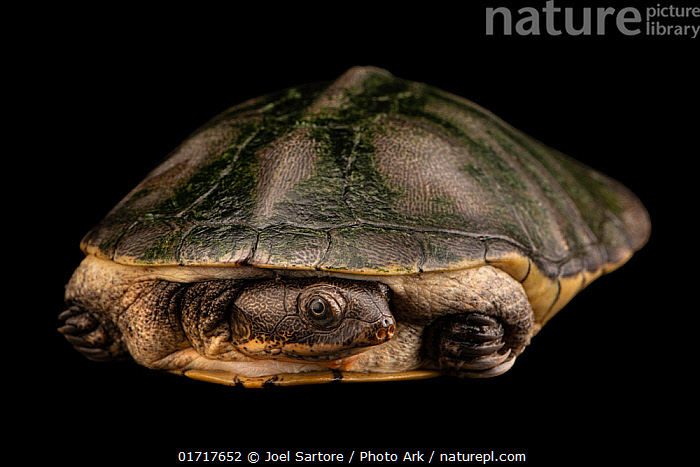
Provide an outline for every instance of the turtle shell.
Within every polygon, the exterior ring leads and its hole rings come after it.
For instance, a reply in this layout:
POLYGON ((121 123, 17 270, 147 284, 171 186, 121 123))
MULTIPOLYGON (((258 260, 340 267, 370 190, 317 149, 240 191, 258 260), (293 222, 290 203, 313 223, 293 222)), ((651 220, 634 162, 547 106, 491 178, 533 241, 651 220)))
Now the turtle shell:
POLYGON ((129 265, 249 266, 267 268, 331 271, 355 274, 394 275, 467 268, 490 264, 502 268, 523 283, 537 313, 552 314, 595 277, 619 266, 645 243, 650 231, 648 215, 639 200, 621 184, 530 138, 472 102, 424 84, 396 78, 387 71, 369 67, 353 67, 334 82, 300 86, 244 102, 225 111, 196 131, 119 203, 84 239, 81 247, 87 253, 129 265))

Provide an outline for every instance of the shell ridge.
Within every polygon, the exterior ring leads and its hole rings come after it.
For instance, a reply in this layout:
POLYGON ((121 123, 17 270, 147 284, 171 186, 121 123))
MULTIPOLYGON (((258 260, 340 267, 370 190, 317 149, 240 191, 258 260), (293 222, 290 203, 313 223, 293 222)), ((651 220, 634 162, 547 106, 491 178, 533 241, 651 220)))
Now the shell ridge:
MULTIPOLYGON (((621 219, 608 209, 605 209, 605 217, 601 224, 612 224, 621 235, 624 240, 628 252, 632 252, 635 251, 634 242, 633 242, 630 234, 621 219)), ((602 252, 604 252, 606 261, 607 264, 613 256, 611 249, 615 246, 600 242, 603 246, 602 252)))
MULTIPOLYGON (((484 171, 484 176, 490 180, 497 189, 492 191, 498 198, 500 205, 509 207, 515 218, 520 225, 522 231, 530 245, 529 251, 534 252, 539 251, 528 227, 522 216, 521 210, 518 209, 517 206, 522 206, 522 203, 514 203, 512 198, 516 196, 521 200, 532 193, 526 192, 520 193, 512 189, 510 196, 506 196, 502 187, 496 178, 488 171, 484 171)), ((472 147, 477 147, 480 145, 472 138, 466 134, 465 130, 459 129, 472 147)), ((513 158, 508 155, 506 151, 502 153, 508 157, 507 163, 514 172, 513 162, 513 158)))
MULTIPOLYGON (((575 184, 577 190, 587 190, 586 186, 571 176, 567 170, 563 167, 559 159, 552 156, 549 150, 537 150, 529 138, 523 136, 517 131, 503 123, 499 124, 509 136, 526 150, 525 154, 531 164, 537 168, 537 176, 546 179, 547 186, 553 188, 556 193, 553 197, 562 204, 552 204, 562 215, 563 219, 571 224, 571 230, 577 239, 578 246, 582 249, 601 243, 599 237, 583 216, 572 197, 570 191, 563 186, 561 181, 541 162, 540 157, 547 159, 548 164, 556 165, 559 177, 567 177, 567 183, 575 184), (563 207, 566 212, 561 212, 563 207)), ((569 235, 562 235, 564 239, 568 239, 569 235)), ((551 201, 550 197, 545 196, 551 201)))
MULTIPOLYGON (((537 252, 539 242, 548 240, 556 245, 563 244, 568 251, 572 242, 581 253, 574 252, 574 256, 584 255, 588 245, 598 243, 599 240, 579 210, 570 193, 560 182, 557 176, 568 176, 558 158, 554 157, 549 148, 523 134, 490 112, 462 98, 438 90, 431 93, 435 98, 449 106, 454 106, 461 111, 474 115, 477 122, 484 121, 489 123, 483 127, 485 141, 480 144, 469 136, 470 120, 455 121, 449 130, 475 147, 480 148, 486 143, 485 149, 491 148, 489 153, 494 152, 505 164, 504 169, 508 169, 519 175, 519 181, 528 185, 523 189, 508 190, 509 203, 503 203, 503 195, 499 198, 502 205, 510 205, 510 211, 518 222, 520 230, 531 242, 533 252, 537 252), (534 238, 531 229, 538 229, 538 222, 525 222, 521 213, 532 214, 516 206, 526 206, 533 198, 539 203, 545 205, 547 209, 538 209, 554 237, 550 238, 547 232, 535 233, 534 238), (523 199, 524 203, 511 202, 523 199), (555 171, 550 170, 549 166, 553 166, 555 171)), ((494 182, 488 170, 481 175, 494 182)), ((478 159, 483 157, 478 148, 474 155, 478 159)), ((500 195, 500 189, 494 192, 500 195)))
POLYGON ((327 245, 323 253, 318 260, 313 266, 315 270, 321 270, 321 265, 325 263, 330 253, 333 244, 331 232, 334 229, 326 229, 325 234, 326 232, 326 237, 327 245))
MULTIPOLYGON (((478 167, 484 167, 495 161, 502 160, 511 172, 515 172, 515 168, 511 161, 501 158, 507 151, 496 151, 490 146, 485 146, 474 138, 464 126, 435 110, 425 108, 430 98, 436 99, 449 105, 455 105, 463 111, 480 115, 477 109, 465 106, 448 93, 446 96, 436 92, 434 88, 427 86, 423 90, 423 103, 420 112, 416 115, 399 115, 395 117, 401 121, 409 121, 412 125, 416 125, 439 138, 454 144, 453 139, 463 142, 468 156, 463 163, 464 168, 471 162, 478 167), (436 128, 436 119, 443 123, 448 128, 436 128)), ((480 184, 481 188, 493 187, 487 190, 488 194, 494 198, 495 205, 507 207, 519 226, 522 234, 530 244, 529 250, 537 251, 538 249, 531 233, 517 206, 523 205, 519 201, 523 199, 529 199, 527 190, 520 191, 508 189, 507 180, 501 177, 496 177, 492 170, 484 170, 479 172, 484 182, 480 184)))
POLYGON ((195 223, 188 228, 182 235, 175 250, 175 262, 180 265, 184 265, 181 254, 185 241, 192 231, 199 226, 195 223))
MULTIPOLYGON (((579 233, 578 227, 582 227, 592 235, 590 229, 577 210, 571 208, 572 201, 568 193, 546 167, 541 164, 533 154, 531 149, 526 147, 524 151, 519 155, 523 158, 527 158, 528 167, 519 159, 513 156, 506 150, 504 154, 511 166, 517 166, 518 172, 524 175, 523 180, 530 181, 535 176, 544 183, 528 183, 527 195, 534 197, 538 202, 546 204, 547 208, 543 212, 547 213, 547 219, 551 219, 559 237, 569 249, 567 230, 567 224, 571 226, 571 231, 578 237, 579 233), (549 194, 545 191, 544 186, 553 193, 549 194), (562 212, 563 207, 567 212, 562 212), (574 219, 577 225, 574 227, 574 219)), ((523 224, 523 231, 530 236, 527 226, 523 224)), ((517 143, 523 145, 509 133, 504 133, 509 137, 514 139, 517 143)), ((578 241, 579 245, 587 243, 578 241)), ((598 240, 593 234, 592 238, 598 240)))
POLYGON ((342 198, 351 215, 356 222, 360 222, 356 213, 348 197, 350 184, 348 180, 351 172, 351 168, 356 158, 356 151, 360 141, 362 133, 362 129, 361 131, 356 131, 355 137, 352 148, 350 152, 346 166, 343 173, 343 183, 342 198))
POLYGON ((179 212, 174 215, 174 217, 184 217, 186 212, 191 211, 193 207, 205 200, 220 184, 223 179, 230 174, 241 153, 250 142, 256 136, 262 131, 263 127, 262 127, 252 132, 239 146, 235 154, 225 169, 220 172, 215 183, 212 184, 206 192, 201 195, 189 205, 179 212))
POLYGON ((113 247, 109 256, 110 259, 113 260, 117 257, 117 253, 122 242, 126 238, 128 233, 132 231, 137 225, 141 223, 141 220, 135 220, 125 229, 119 234, 117 240, 116 238, 113 244, 113 247))
MULTIPOLYGON (((627 196, 628 190, 618 182, 563 154, 556 152, 558 157, 554 157, 553 150, 544 147, 548 150, 538 151, 532 150, 531 152, 547 158, 550 163, 555 163, 558 168, 558 176, 562 177, 562 181, 573 186, 576 191, 585 192, 586 196, 594 205, 594 212, 599 213, 597 218, 587 219, 577 204, 576 199, 583 203, 583 198, 579 197, 575 199, 569 194, 571 190, 563 188, 569 202, 573 205, 572 212, 576 218, 581 220, 581 225, 594 240, 589 242, 581 242, 580 249, 587 250, 595 246, 602 260, 587 270, 592 271, 610 262, 615 256, 612 251, 617 245, 606 241, 603 226, 610 221, 624 238, 626 252, 623 257, 641 247, 632 240, 632 235, 627 226, 606 204, 601 202, 602 195, 595 192, 594 185, 583 183, 581 177, 599 181, 618 196, 622 195, 627 196), (567 163, 575 166, 575 170, 567 166, 567 163)), ((636 208, 639 202, 633 202, 627 208, 636 208)), ((523 146, 529 146, 528 141, 522 141, 523 146)), ((625 208, 621 213, 627 212, 625 208)), ((576 233, 581 232, 575 228, 576 233)), ((526 140, 523 136, 520 140, 526 140)), ((572 218, 570 214, 568 219, 572 218)))
POLYGON ((255 235, 255 240, 252 245, 251 249, 247 257, 241 261, 241 265, 249 265, 253 258, 254 258, 259 246, 260 240, 260 229, 254 229, 255 235))

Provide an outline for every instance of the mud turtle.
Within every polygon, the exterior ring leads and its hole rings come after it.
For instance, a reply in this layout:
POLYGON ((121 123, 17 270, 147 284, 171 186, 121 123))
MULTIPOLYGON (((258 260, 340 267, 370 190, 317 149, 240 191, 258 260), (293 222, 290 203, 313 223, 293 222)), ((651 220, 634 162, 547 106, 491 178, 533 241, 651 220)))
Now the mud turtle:
POLYGON ((422 378, 445 374, 481 377, 503 374, 546 322, 591 281, 625 263, 648 239, 650 227, 647 212, 635 196, 620 184, 526 136, 474 103, 427 85, 397 78, 382 69, 356 66, 331 83, 300 86, 244 102, 214 118, 188 138, 117 205, 81 242, 86 256, 66 287, 67 310, 60 315, 60 330, 80 352, 95 361, 129 356, 142 365, 212 382, 250 386, 422 378))

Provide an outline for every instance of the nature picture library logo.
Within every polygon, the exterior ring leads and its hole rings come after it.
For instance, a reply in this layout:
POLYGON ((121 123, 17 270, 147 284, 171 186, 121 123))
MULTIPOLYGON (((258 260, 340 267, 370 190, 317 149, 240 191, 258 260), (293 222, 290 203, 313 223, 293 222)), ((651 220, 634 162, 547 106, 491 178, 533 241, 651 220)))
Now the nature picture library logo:
POLYGON ((553 0, 522 7, 498 6, 485 7, 486 35, 516 35, 520 36, 537 35, 559 36, 602 35, 618 32, 627 36, 672 36, 696 39, 700 32, 700 6, 682 6, 658 3, 642 7, 636 6, 615 7, 611 6, 562 6, 553 0))

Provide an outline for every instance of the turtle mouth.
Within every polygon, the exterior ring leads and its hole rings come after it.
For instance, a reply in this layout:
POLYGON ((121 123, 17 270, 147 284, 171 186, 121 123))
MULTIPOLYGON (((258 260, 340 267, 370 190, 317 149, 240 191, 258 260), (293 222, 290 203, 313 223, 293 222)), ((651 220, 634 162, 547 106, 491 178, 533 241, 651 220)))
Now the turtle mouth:
POLYGON ((390 331, 382 330, 377 330, 368 337, 367 342, 348 347, 349 346, 297 343, 288 343, 281 347, 270 348, 268 343, 260 342, 246 344, 239 349, 244 354, 258 362, 273 361, 299 364, 302 365, 315 364, 331 368, 337 367, 344 362, 349 362, 355 359, 360 354, 372 347, 384 343, 390 339, 390 331))
POLYGON ((363 329, 359 333, 356 325, 348 326, 352 331, 344 335, 340 332, 333 331, 318 333, 313 336, 290 342, 279 338, 271 338, 267 336, 262 336, 237 345, 238 351, 257 360, 273 360, 304 364, 315 363, 332 368, 340 367, 352 360, 359 354, 371 348, 385 343, 392 339, 396 331, 396 323, 393 317, 385 315, 371 323, 357 321, 363 329))

